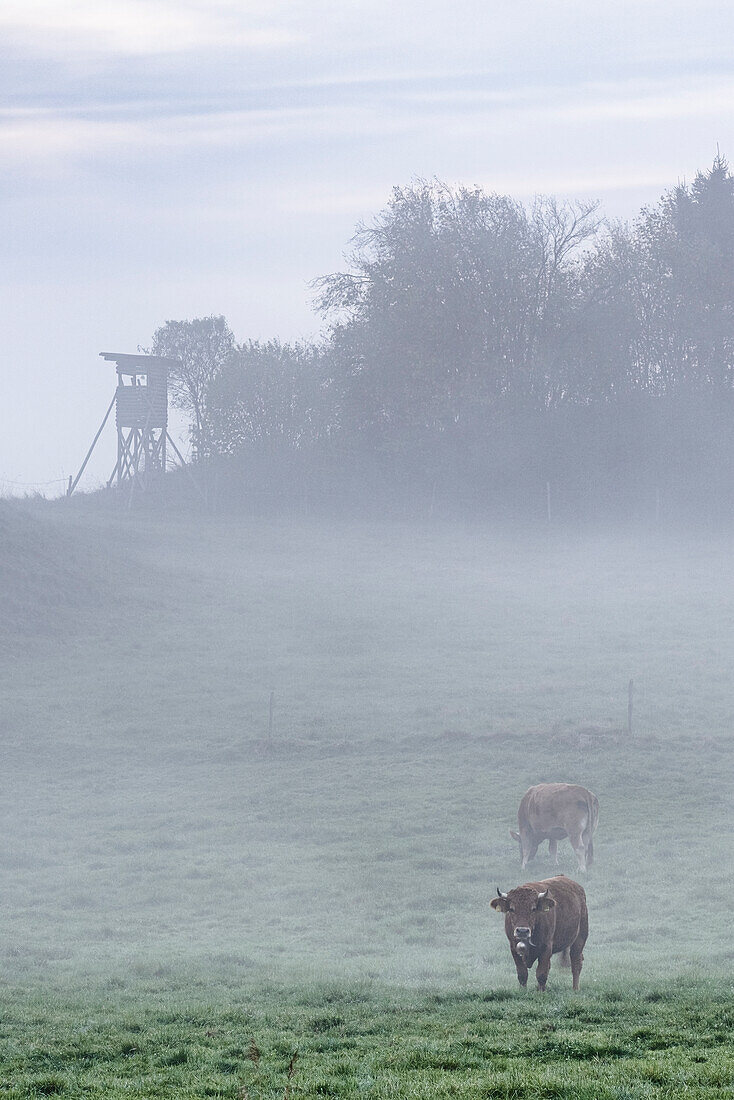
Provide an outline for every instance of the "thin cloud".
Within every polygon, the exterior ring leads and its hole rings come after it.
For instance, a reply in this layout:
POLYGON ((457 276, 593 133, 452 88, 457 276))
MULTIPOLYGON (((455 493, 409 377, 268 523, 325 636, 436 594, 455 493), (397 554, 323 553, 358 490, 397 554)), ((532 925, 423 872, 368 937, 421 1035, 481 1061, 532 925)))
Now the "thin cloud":
POLYGON ((61 50, 115 54, 147 55, 207 49, 215 46, 260 49, 290 45, 301 40, 302 36, 285 26, 274 24, 263 9, 219 3, 215 5, 168 3, 152 0, 118 0, 113 4, 90 0, 76 0, 62 5, 56 0, 5 0, 0 7, 0 29, 7 45, 35 55, 58 55, 61 50))
POLYGON ((186 155, 217 147, 233 151, 256 146, 287 149, 307 139, 317 141, 324 147, 374 138, 384 143, 406 135, 415 141, 427 136, 472 140, 521 128, 530 133, 541 127, 568 128, 618 122, 633 124, 711 117, 720 125, 734 116, 734 75, 712 79, 608 82, 564 87, 530 87, 500 91, 493 86, 479 87, 476 78, 455 78, 428 94, 423 87, 425 78, 385 80, 342 86, 335 82, 319 87, 318 94, 298 85, 253 89, 250 105, 238 105, 236 95, 198 102, 166 97, 129 103, 75 105, 70 107, 6 109, 0 112, 0 149, 8 161, 31 167, 70 159, 74 161, 120 151, 134 158, 172 153, 186 155))

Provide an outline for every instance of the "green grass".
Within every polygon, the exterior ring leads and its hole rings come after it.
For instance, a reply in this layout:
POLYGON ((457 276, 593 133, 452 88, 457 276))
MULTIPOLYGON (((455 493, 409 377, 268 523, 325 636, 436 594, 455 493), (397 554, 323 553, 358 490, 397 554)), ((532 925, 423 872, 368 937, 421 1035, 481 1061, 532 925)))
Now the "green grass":
POLYGON ((0 1036, 1 1096, 22 1098, 52 1095, 80 1097, 269 1097, 408 1097, 525 1098, 554 1097, 599 1100, 683 1096, 699 1098, 734 1096, 734 1069, 731 1033, 734 1011, 731 999, 716 985, 631 990, 613 985, 583 995, 465 991, 423 993, 352 986, 243 986, 234 982, 211 996, 171 989, 49 999, 7 990, 0 1036))
MULTIPOLYGON (((0 771, 0 1096, 79 1095, 284 1096, 288 1062, 297 1047, 291 1096, 731 1096, 731 1050, 716 1037, 731 1008, 731 719, 734 709, 734 557, 727 542, 500 537, 487 530, 166 518, 105 512, 81 506, 0 514, 0 629, 3 767, 0 771), (552 967, 547 998, 519 991, 500 919, 488 909, 491 895, 524 880, 508 830, 526 786, 547 778, 582 782, 601 800, 595 865, 585 878, 591 925, 579 997, 571 997, 569 973, 552 967), (629 678, 636 683, 634 735, 624 732, 629 678), (258 1067, 246 1056, 252 1038, 262 1053, 258 1067), (268 736, 269 692, 275 692, 274 729, 268 736)), ((554 874, 544 847, 526 877, 554 874)), ((559 869, 575 876, 575 860, 564 841, 559 869)))

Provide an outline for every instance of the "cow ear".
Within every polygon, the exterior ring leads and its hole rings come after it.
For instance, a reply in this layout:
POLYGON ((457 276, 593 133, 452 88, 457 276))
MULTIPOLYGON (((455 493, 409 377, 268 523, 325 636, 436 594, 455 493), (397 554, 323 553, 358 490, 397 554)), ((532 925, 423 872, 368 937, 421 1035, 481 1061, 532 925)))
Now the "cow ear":
POLYGON ((519 833, 515 830, 511 829, 510 828, 509 833, 512 839, 519 841, 521 840, 519 833))
POLYGON ((499 912, 507 912, 507 899, 500 897, 496 897, 490 900, 490 907, 494 909, 499 912))
POLYGON ((539 897, 537 905, 537 909, 540 911, 549 911, 555 907, 555 900, 550 896, 547 895, 543 897, 539 897))

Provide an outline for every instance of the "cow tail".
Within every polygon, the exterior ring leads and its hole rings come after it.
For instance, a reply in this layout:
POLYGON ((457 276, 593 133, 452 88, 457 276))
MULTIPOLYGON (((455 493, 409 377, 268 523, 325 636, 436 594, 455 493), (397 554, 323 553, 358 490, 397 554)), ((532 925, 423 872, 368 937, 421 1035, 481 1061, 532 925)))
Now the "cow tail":
POLYGON ((586 865, 588 869, 593 863, 594 854, 593 847, 593 840, 590 836, 586 850, 586 865))
POLYGON ((598 820, 598 802, 594 796, 590 795, 587 802, 587 824, 585 832, 588 838, 586 846, 586 864, 587 868, 592 865, 594 856, 593 843, 593 836, 598 820))

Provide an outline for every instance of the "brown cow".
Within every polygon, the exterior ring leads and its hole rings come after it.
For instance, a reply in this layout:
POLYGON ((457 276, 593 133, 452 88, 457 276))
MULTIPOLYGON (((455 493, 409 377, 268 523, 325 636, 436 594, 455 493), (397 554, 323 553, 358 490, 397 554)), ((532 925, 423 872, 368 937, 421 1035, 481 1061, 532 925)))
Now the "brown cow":
POLYGON ((521 986, 526 987, 529 969, 537 959, 536 974, 539 992, 545 991, 552 955, 561 952, 561 966, 571 965, 574 991, 578 989, 583 959, 583 949, 588 936, 588 915, 585 893, 581 885, 563 874, 537 882, 527 883, 504 893, 497 889, 498 896, 490 901, 491 907, 505 914, 505 929, 521 986))
POLYGON ((522 868, 536 855, 539 844, 547 839, 549 843, 549 853, 558 863, 557 850, 558 840, 568 837, 576 854, 580 871, 586 871, 593 863, 593 834, 598 824, 598 798, 582 786, 565 783, 543 783, 532 787, 523 796, 518 811, 518 831, 510 830, 511 837, 519 842, 522 868))

